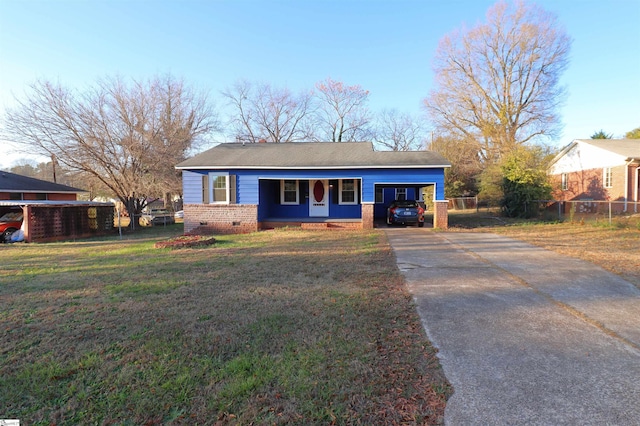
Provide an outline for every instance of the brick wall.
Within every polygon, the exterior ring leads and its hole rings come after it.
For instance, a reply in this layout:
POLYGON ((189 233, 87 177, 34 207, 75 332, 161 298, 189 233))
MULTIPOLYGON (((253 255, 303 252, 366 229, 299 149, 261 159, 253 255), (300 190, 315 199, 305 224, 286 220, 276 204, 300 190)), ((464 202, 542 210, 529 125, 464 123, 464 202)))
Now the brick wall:
POLYGON ((114 213, 113 206, 52 206, 32 205, 24 208, 25 212, 25 242, 45 242, 63 240, 74 238, 82 238, 99 235, 106 235, 112 233, 114 228, 114 213))
POLYGON ((434 201, 434 228, 443 229, 448 229, 448 200, 443 201, 434 201))
POLYGON ((257 205, 234 204, 226 205, 198 204, 184 204, 184 229, 185 233, 203 234, 227 234, 256 232, 258 230, 257 213, 257 205))
MULTIPOLYGON (((561 175, 556 175, 552 176, 552 182, 555 189, 553 195, 556 200, 566 201, 580 199, 587 199, 607 201, 608 200, 623 200, 625 197, 625 165, 610 168, 612 172, 611 181, 612 186, 609 188, 603 188, 603 169, 599 168, 567 173, 567 189, 562 191, 561 184, 561 175)), ((633 193, 628 197, 633 198, 633 193)))
POLYGON ((362 213, 362 228, 367 229, 372 229, 374 226, 374 204, 362 204, 361 215, 362 213))

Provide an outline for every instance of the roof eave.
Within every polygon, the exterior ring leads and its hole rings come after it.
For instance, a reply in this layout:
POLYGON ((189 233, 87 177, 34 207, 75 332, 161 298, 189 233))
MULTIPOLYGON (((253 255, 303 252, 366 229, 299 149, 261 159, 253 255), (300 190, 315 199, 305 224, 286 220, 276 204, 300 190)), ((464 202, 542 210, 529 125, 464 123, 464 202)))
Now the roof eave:
POLYGON ((297 170, 301 169, 310 170, 334 170, 357 169, 407 169, 430 168, 446 168, 451 167, 451 163, 446 165, 372 165, 350 166, 248 166, 244 165, 230 166, 175 166, 175 169, 182 170, 216 170, 237 169, 260 170, 297 170))

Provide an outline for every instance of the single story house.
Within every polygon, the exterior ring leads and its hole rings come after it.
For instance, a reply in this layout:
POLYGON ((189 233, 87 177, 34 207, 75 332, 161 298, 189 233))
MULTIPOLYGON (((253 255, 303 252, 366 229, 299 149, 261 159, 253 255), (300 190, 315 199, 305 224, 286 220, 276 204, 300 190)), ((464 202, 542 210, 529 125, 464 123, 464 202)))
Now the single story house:
POLYGON ((387 205, 395 199, 421 199, 424 187, 433 187, 434 227, 446 228, 448 224, 447 202, 444 196, 444 170, 451 164, 439 154, 428 151, 398 152, 375 151, 371 142, 301 142, 295 143, 223 143, 176 165, 183 177, 184 217, 185 232, 233 233, 251 232, 283 225, 314 228, 331 227, 373 228, 375 219, 385 218, 387 205))
POLYGON ((556 188, 554 198, 561 201, 583 200, 606 201, 623 201, 625 211, 627 202, 638 202, 640 193, 640 139, 576 139, 568 145, 555 157, 550 166, 550 172, 556 188))
POLYGON ((0 200, 36 200, 43 201, 47 200, 52 201, 73 201, 77 200, 79 194, 87 192, 86 191, 68 186, 4 171, 0 171, 0 200))

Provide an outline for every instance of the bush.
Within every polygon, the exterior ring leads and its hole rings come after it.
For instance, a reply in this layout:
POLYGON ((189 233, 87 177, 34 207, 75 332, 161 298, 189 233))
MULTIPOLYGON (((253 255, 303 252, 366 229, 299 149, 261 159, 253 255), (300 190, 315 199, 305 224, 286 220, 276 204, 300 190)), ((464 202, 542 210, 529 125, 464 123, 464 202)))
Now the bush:
POLYGON ((530 218, 537 217, 539 210, 537 203, 532 202, 539 200, 548 200, 551 196, 552 187, 546 173, 549 156, 541 147, 519 147, 505 157, 500 167, 502 174, 502 186, 503 196, 501 207, 503 214, 508 217, 530 218))

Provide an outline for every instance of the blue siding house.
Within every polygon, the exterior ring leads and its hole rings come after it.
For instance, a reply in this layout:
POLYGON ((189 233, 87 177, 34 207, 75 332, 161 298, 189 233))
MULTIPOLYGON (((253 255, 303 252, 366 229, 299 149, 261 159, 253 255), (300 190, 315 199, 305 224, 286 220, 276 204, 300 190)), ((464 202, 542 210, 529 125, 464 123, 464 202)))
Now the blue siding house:
POLYGON ((437 153, 426 151, 399 152, 375 151, 371 142, 310 143, 224 143, 182 162, 175 167, 183 173, 183 185, 185 232, 233 233, 248 232, 279 226, 373 228, 375 220, 385 218, 386 206, 395 199, 413 199, 423 201, 423 188, 433 186, 434 227, 447 228, 447 205, 444 195, 444 169, 451 164, 437 153))

